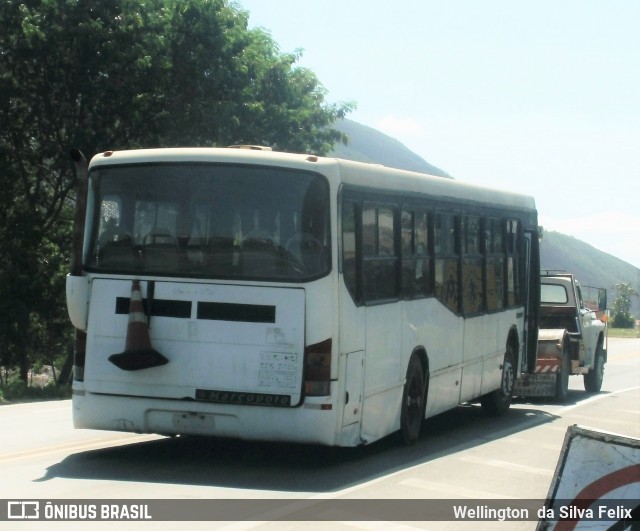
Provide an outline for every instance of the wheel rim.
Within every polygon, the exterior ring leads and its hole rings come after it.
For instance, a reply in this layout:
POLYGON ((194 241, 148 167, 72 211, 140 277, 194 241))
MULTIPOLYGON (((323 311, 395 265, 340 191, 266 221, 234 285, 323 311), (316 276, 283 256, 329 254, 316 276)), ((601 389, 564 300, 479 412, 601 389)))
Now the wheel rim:
POLYGON ((413 425, 419 416, 421 401, 421 385, 417 378, 412 378, 407 392, 406 405, 409 423, 413 425))
POLYGON ((603 356, 598 356, 596 362, 596 382, 598 386, 601 386, 603 380, 604 374, 604 361, 602 357, 603 356))
POLYGON ((406 444, 411 444, 418 438, 422 420, 423 395, 424 391, 423 386, 422 372, 418 369, 414 367, 410 367, 407 378, 402 405, 401 418, 401 430, 406 444))
POLYGON ((513 391, 514 381, 515 378, 513 365, 509 359, 506 359, 504 363, 502 385, 502 391, 505 396, 511 396, 513 391))

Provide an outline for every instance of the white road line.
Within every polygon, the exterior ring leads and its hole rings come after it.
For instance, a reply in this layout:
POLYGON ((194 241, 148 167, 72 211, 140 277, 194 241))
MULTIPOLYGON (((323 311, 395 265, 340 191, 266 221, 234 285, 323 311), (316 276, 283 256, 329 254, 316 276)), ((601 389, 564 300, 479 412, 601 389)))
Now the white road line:
MULTIPOLYGON (((530 447, 533 443, 531 441, 526 439, 515 437, 508 437, 510 438, 503 439, 503 441, 509 443, 522 445, 530 447)), ((539 448, 546 449, 554 451, 558 451, 559 447, 558 444, 550 443, 546 443, 536 442, 534 447, 539 448)), ((562 431, 567 431, 563 426, 562 431)))
POLYGON ((83 450, 106 448, 149 441, 164 438, 158 435, 123 435, 123 436, 112 438, 100 438, 74 443, 66 443, 45 447, 35 448, 23 451, 4 454, 0 454, 0 463, 3 463, 53 454, 60 452, 75 452, 83 450))
POLYGON ((640 386, 614 391, 603 394, 599 394, 577 403, 573 405, 567 406, 556 411, 556 415, 560 416, 572 410, 585 405, 620 394, 633 391, 640 390, 640 386))
POLYGON ((400 485, 413 487, 421 489, 435 491, 441 494, 450 494, 455 498, 463 497, 473 499, 513 499, 514 497, 510 495, 501 494, 480 490, 466 488, 440 482, 428 481, 416 478, 410 478, 399 483, 400 485))
POLYGON ((547 469, 535 467, 493 459, 489 459, 471 455, 467 456, 461 456, 459 460, 488 466, 500 468, 512 471, 516 471, 534 474, 551 477, 553 476, 555 468, 555 463, 553 469, 547 469))
MULTIPOLYGON (((598 423, 599 422, 610 424, 614 424, 624 426, 629 426, 629 419, 612 419, 603 417, 598 419, 598 423)), ((575 414, 571 416, 571 420, 578 420, 582 419, 588 422, 593 421, 593 416, 585 415, 575 415, 575 414)), ((635 413, 640 419, 640 411, 635 411, 635 413)))

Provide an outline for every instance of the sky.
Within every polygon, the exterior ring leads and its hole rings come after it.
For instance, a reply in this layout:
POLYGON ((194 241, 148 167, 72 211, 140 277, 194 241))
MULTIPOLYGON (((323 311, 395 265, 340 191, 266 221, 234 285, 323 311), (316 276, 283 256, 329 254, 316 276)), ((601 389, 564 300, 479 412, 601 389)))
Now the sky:
POLYGON ((298 65, 313 71, 327 91, 326 102, 355 101, 357 108, 348 118, 391 135, 427 161, 459 180, 534 195, 543 229, 571 235, 640 268, 640 0, 346 0, 237 0, 237 4, 249 13, 249 26, 267 29, 283 53, 303 50, 298 65))

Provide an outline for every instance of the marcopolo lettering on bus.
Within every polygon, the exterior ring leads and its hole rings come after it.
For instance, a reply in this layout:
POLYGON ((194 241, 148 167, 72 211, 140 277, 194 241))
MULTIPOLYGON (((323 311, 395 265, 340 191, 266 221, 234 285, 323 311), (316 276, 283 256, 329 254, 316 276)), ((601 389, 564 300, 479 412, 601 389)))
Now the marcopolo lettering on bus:
POLYGON ((279 395, 259 393, 236 392, 198 389, 196 392, 196 399, 201 400, 218 403, 245 405, 267 406, 278 407, 287 407, 291 404, 291 399, 289 395, 279 395))

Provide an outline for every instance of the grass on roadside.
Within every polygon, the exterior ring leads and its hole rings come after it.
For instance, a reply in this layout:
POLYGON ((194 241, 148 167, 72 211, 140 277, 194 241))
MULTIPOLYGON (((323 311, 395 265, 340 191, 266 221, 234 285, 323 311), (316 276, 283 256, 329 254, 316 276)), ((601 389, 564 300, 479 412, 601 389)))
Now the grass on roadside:
POLYGON ((70 386, 64 385, 57 385, 53 380, 43 381, 39 379, 33 380, 28 384, 22 381, 16 375, 12 375, 2 382, 0 386, 0 404, 37 401, 67 399, 71 397, 71 390, 70 386))
POLYGON ((608 332, 608 336, 614 338, 640 338, 640 328, 631 329, 615 328, 609 328, 608 332))

